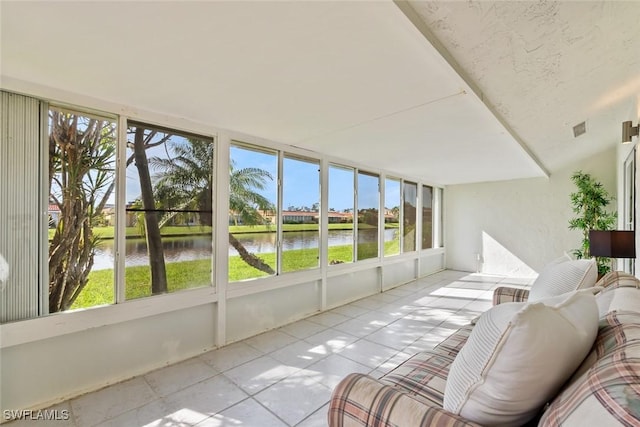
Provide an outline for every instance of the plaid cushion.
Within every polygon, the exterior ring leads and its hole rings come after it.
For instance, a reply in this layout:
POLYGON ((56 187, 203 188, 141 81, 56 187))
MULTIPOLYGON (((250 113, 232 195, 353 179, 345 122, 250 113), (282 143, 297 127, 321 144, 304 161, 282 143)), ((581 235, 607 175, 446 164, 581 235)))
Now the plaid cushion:
POLYGON ((395 386, 410 394, 418 396, 431 402, 438 406, 442 406, 446 381, 450 367, 456 356, 434 350, 418 353, 381 378, 381 381, 387 384, 395 386))
POLYGON ((493 299, 493 306, 508 302, 526 302, 530 293, 528 288, 500 287, 499 287, 494 290, 493 299))
POLYGON ((413 395, 419 396, 437 405, 442 406, 446 381, 450 367, 457 354, 467 340, 474 326, 469 325, 459 329, 430 351, 418 353, 381 378, 382 382, 395 386, 413 395))
POLYGON ((601 319, 605 318, 610 312, 620 312, 624 311, 637 312, 640 310, 640 293, 636 287, 637 279, 633 278, 633 280, 626 279, 616 281, 596 295, 596 301, 598 305, 599 315, 601 319))
POLYGON ((542 417, 540 426, 582 426, 586 425, 611 426, 615 425, 632 426, 640 426, 640 312, 611 312, 601 322, 601 328, 592 353, 584 362, 590 367, 586 370, 579 369, 573 381, 556 397, 542 417))
POLYGON ((351 427, 355 426, 382 427, 408 426, 415 427, 470 427, 479 425, 467 421, 436 406, 431 405, 411 395, 396 388, 382 383, 364 374, 350 374, 341 381, 335 388, 330 401, 328 415, 328 426, 333 427, 351 427))
POLYGON ((640 288, 640 282, 637 278, 630 274, 620 271, 614 271, 607 273, 596 283, 595 287, 602 287, 606 289, 610 288, 627 287, 633 287, 640 288))
POLYGON ((461 328, 457 331, 448 337, 435 347, 438 352, 447 354, 455 357, 468 339, 474 326, 475 325, 468 325, 461 328))

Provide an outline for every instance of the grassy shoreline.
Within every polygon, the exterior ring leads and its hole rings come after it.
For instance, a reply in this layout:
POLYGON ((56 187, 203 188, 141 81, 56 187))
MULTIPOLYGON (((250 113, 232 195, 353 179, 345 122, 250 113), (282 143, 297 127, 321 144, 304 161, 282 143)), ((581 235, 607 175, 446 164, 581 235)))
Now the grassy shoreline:
MULTIPOLYGON (((193 235, 207 235, 212 233, 212 226, 166 226, 161 229, 161 233, 163 237, 183 237, 193 235)), ((276 228, 273 226, 257 225, 259 226, 229 226, 229 232, 233 234, 268 233, 275 232, 276 228)), ((310 231, 318 231, 320 227, 316 224, 283 224, 283 232, 310 231)), ((95 236, 105 240, 114 239, 115 235, 115 227, 93 227, 93 231, 95 236)), ((140 238, 145 238, 138 227, 125 227, 125 236, 127 239, 140 238)), ((329 230, 353 230, 353 224, 349 223, 347 224, 329 224, 329 230)), ((399 224, 397 223, 385 224, 385 229, 399 229, 399 224)), ((55 230, 49 228, 49 241, 53 238, 55 230)), ((364 229, 376 228, 363 223, 359 228, 364 229)))
MULTIPOLYGON (((209 259, 173 262, 166 263, 166 268, 169 293, 181 290, 209 286, 212 280, 211 266, 213 262, 209 259)), ((110 269, 93 271, 89 275, 89 281, 70 309, 87 308, 99 305, 112 304, 114 300, 114 271, 110 269)), ((125 296, 127 300, 151 296, 150 275, 149 266, 134 266, 125 268, 125 296)), ((297 249, 283 252, 283 272, 288 272, 315 268, 319 268, 318 249, 297 249)), ((247 264, 238 256, 229 256, 229 282, 233 283, 237 281, 268 276, 267 274, 257 270, 247 264)), ((348 263, 353 261, 351 245, 329 246, 329 260, 348 263)), ((384 251, 385 255, 399 253, 399 240, 385 242, 384 251)), ((275 267, 275 253, 264 253, 259 256, 270 266, 275 267)), ((371 249, 375 250, 375 244, 371 249)))

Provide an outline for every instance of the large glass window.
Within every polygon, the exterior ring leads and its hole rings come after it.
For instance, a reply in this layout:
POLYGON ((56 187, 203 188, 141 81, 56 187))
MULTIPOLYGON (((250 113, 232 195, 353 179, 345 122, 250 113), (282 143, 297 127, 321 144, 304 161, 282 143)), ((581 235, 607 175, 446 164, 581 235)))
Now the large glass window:
POLYGON ((361 260, 378 257, 379 205, 379 176, 365 172, 359 171, 357 185, 357 207, 358 211, 357 228, 357 259, 361 260))
POLYGON ((287 272, 319 267, 319 252, 320 238, 319 234, 320 200, 320 167, 319 162, 288 156, 284 156, 283 164, 282 180, 283 184, 282 197, 283 201, 282 222, 282 271, 287 272))
POLYGON ((48 216, 48 267, 49 313, 114 303, 114 264, 115 174, 117 133, 115 122, 111 120, 56 108, 50 108, 48 148, 49 156, 48 175, 49 191, 48 216))
MULTIPOLYGON (((3 105, 16 123, 0 128, 0 163, 0 195, 4 209, 0 209, 0 232, 8 237, 0 240, 0 253, 12 270, 2 286, 5 298, 0 300, 0 322, 14 321, 67 310, 90 307, 196 287, 211 286, 213 281, 214 143, 212 138, 132 121, 118 133, 116 117, 48 106, 46 102, 2 92, 3 105), (47 210, 48 220, 32 212, 47 210), (44 107, 47 115, 39 114, 44 107), (120 134, 127 139, 118 141, 120 134)), ((329 265, 443 246, 443 190, 391 177, 384 178, 384 200, 380 201, 380 176, 351 167, 331 164, 328 168, 327 206, 320 207, 320 160, 234 141, 229 148, 229 225, 222 232, 230 245, 217 254, 228 257, 229 282, 318 268, 321 244, 327 244, 329 265), (327 215, 328 236, 320 236, 319 219, 327 215), (421 219, 416 215, 417 200, 421 200, 421 219), (421 230, 421 244, 417 242, 416 229, 421 230), (384 237, 379 229, 384 223, 384 237)))
POLYGON ((355 171, 351 168, 334 165, 330 165, 328 172, 329 189, 328 190, 328 210, 327 210, 329 233, 328 238, 328 260, 329 264, 337 264, 353 262, 354 241, 353 217, 354 209, 354 181, 355 171))
POLYGON ((416 250, 416 221, 417 211, 416 213, 417 205, 417 184, 404 181, 403 186, 403 252, 410 252, 416 250))
POLYGON ((126 195, 126 233, 125 266, 126 298, 130 299, 212 284, 212 223, 213 155, 214 145, 211 139, 137 123, 129 123, 127 144, 126 195))
POLYGON ((422 186, 422 249, 427 249, 432 248, 434 239, 433 236, 433 188, 429 186, 422 186))
POLYGON ((257 149, 233 144, 230 148, 230 178, 229 201, 230 216, 229 233, 229 281, 235 281, 275 275, 277 268, 277 206, 278 192, 276 179, 278 168, 278 157, 276 152, 257 149))
POLYGON ((384 256, 396 255, 400 253, 400 232, 399 225, 401 206, 401 196, 400 192, 401 184, 400 179, 392 178, 386 178, 385 183, 384 224, 385 222, 384 237, 384 256))

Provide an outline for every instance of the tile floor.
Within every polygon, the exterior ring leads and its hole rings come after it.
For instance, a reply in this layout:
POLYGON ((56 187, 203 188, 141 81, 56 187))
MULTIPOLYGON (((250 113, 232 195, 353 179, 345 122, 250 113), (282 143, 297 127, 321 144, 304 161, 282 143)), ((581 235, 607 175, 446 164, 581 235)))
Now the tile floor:
POLYGON ((69 411, 69 421, 15 421, 5 425, 12 427, 28 425, 63 427, 108 426, 195 426, 202 427, 235 426, 277 427, 284 426, 316 427, 326 426, 326 414, 331 391, 340 379, 350 372, 364 372, 379 377, 415 353, 433 347, 458 328, 491 306, 492 290, 501 285, 527 285, 529 280, 499 277, 451 271, 444 271, 376 295, 372 296, 146 374, 70 400, 50 408, 69 411))

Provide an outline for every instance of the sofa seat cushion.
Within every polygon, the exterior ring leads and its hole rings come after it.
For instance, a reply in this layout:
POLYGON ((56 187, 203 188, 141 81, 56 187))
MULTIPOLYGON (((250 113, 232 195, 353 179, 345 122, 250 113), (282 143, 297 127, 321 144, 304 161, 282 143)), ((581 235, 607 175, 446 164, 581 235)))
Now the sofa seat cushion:
POLYGON ((402 390, 363 374, 354 373, 347 376, 335 387, 329 403, 328 416, 328 427, 480 427, 480 426, 444 410, 440 407, 402 390))
POLYGON ((587 259, 572 260, 568 257, 563 257, 547 265, 542 271, 538 277, 531 286, 527 301, 532 302, 545 298, 561 295, 568 292, 592 287, 596 284, 597 278, 597 266, 595 258, 587 259))
POLYGON ((431 350, 415 354, 409 359, 381 378, 382 382, 396 387, 410 394, 421 397, 438 406, 442 407, 446 381, 450 367, 453 362, 455 355, 440 352, 436 350, 431 350))
POLYGON ((441 353, 445 353, 455 357, 464 345, 468 339, 474 326, 475 325, 467 325, 462 327, 442 341, 442 342, 435 347, 436 350, 441 353))
POLYGON ((640 313, 626 311, 610 312, 600 323, 600 331, 593 350, 583 363, 572 380, 547 408, 540 421, 540 426, 565 426, 565 427, 590 425, 599 426, 640 426, 640 313))
POLYGON ((490 425, 513 424, 523 424, 535 417, 544 404, 549 401, 572 374, 591 349, 598 330, 598 314, 594 294, 589 291, 579 291, 532 303, 506 303, 494 307, 482 315, 465 345, 460 351, 451 366, 445 389, 443 408, 477 423, 490 425))

